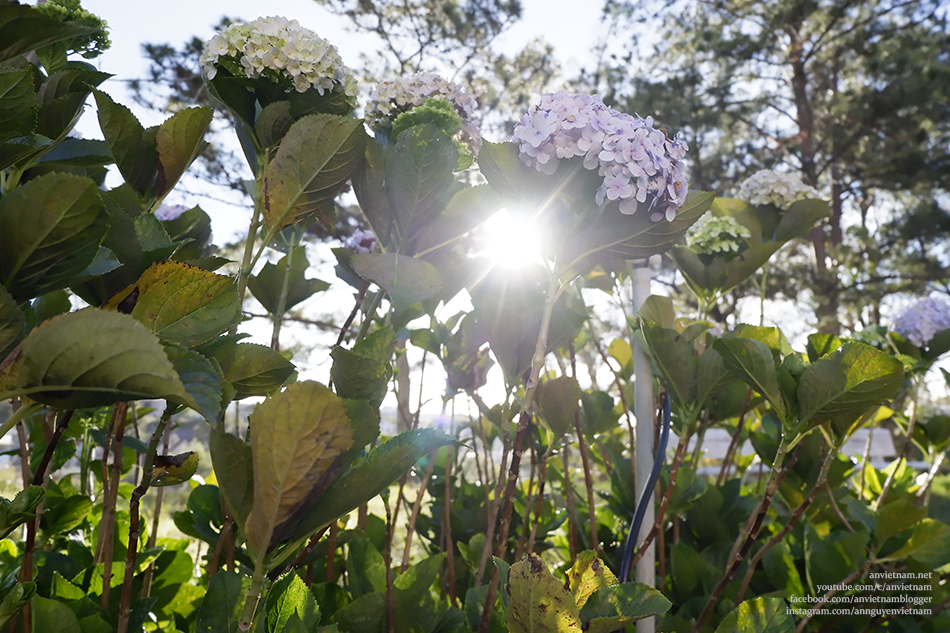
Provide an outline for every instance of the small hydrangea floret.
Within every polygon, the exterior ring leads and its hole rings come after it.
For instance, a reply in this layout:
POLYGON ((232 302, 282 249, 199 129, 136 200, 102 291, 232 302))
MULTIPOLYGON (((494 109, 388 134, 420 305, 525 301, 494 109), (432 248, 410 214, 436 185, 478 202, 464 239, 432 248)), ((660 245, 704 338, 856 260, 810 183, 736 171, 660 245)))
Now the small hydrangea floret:
POLYGON ((937 298, 929 297, 916 302, 897 317, 890 328, 901 335, 916 346, 922 348, 928 345, 937 333, 944 330, 950 329, 950 304, 937 298))
POLYGON ((371 253, 374 249, 376 245, 376 239, 375 234, 371 231, 365 231, 361 229, 356 229, 351 236, 344 241, 343 246, 348 249, 356 253, 371 253))
POLYGON ((750 230, 730 216, 712 216, 706 215, 693 225, 686 236, 688 246, 695 252, 705 254, 723 254, 727 255, 739 253, 747 238, 751 237, 750 230))
POLYGON ((739 185, 738 198, 754 206, 772 205, 786 211, 795 202, 807 199, 815 199, 820 197, 819 191, 807 185, 797 176, 793 174, 771 170, 760 170, 739 185))
POLYGON ((275 16, 255 19, 249 23, 235 23, 216 34, 207 44, 200 58, 201 67, 209 80, 213 80, 222 67, 235 76, 251 78, 263 77, 277 84, 291 86, 300 93, 313 89, 321 95, 330 92, 341 92, 351 104, 355 104, 357 86, 351 72, 344 64, 336 48, 312 31, 300 26, 297 21, 275 16))
POLYGON ((465 144, 472 155, 476 154, 481 144, 481 135, 474 117, 474 100, 457 84, 448 81, 435 73, 422 72, 411 76, 380 82, 371 93, 364 118, 367 124, 374 132, 394 135, 412 124, 413 119, 427 118, 445 132, 465 144), (458 118, 439 116, 440 111, 448 112, 447 106, 454 110, 458 118))
POLYGON ((604 179, 595 196, 596 204, 601 205, 608 201, 618 201, 621 213, 631 216, 649 195, 653 198, 651 219, 672 221, 687 197, 686 167, 683 159, 688 148, 684 141, 668 138, 664 132, 653 127, 652 117, 642 118, 619 112, 607 106, 596 96, 559 92, 543 96, 540 103, 522 117, 514 132, 522 163, 550 176, 557 171, 560 161, 582 157, 584 168, 596 171, 604 179))
POLYGON ((97 57, 110 48, 111 42, 107 33, 108 25, 106 21, 82 7, 80 0, 48 0, 44 3, 39 4, 35 7, 37 11, 47 16, 55 18, 63 22, 98 29, 98 32, 87 35, 73 37, 65 42, 65 48, 69 51, 81 54, 84 58, 89 59, 97 57))

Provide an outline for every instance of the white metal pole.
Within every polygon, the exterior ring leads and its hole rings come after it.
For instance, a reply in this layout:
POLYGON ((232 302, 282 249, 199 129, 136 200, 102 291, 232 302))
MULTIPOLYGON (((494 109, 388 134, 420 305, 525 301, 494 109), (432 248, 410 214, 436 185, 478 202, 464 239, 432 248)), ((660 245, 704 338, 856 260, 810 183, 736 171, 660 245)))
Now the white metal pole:
MULTIPOLYGON (((636 489, 638 493, 638 504, 646 503, 646 509, 637 539, 637 544, 642 543, 655 522, 654 490, 641 490, 649 479, 654 460, 654 405, 652 368, 639 342, 634 340, 634 413, 636 420, 635 452, 636 464, 636 489)), ((648 259, 634 263, 632 275, 634 313, 638 312, 643 303, 650 294, 651 278, 648 259)), ((655 587, 655 548, 652 543, 636 565, 636 581, 655 587)), ((637 622, 636 633, 655 633, 655 617, 650 617, 637 622)))

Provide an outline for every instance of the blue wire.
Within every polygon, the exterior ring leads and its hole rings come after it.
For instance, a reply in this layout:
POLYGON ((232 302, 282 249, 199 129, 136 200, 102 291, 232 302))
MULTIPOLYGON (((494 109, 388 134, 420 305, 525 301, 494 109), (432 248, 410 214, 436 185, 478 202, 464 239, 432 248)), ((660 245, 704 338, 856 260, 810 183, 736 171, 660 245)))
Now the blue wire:
POLYGON ((664 459, 668 443, 671 419, 671 405, 668 393, 663 392, 661 397, 663 410, 663 425, 656 453, 652 471, 638 503, 626 541, 619 578, 619 583, 625 583, 629 581, 632 560, 635 553, 637 539, 647 507, 647 503, 653 496, 647 493, 655 488, 664 459))

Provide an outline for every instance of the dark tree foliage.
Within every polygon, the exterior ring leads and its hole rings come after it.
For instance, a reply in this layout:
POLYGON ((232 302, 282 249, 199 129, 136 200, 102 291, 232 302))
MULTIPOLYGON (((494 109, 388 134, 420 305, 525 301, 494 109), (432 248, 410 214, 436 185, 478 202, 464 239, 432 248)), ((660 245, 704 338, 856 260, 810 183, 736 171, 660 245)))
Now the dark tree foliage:
POLYGON ((582 79, 624 110, 650 113, 687 138, 691 147, 692 187, 728 191, 757 169, 779 165, 790 167, 832 200, 833 217, 811 234, 812 252, 787 257, 787 265, 772 267, 770 294, 809 300, 820 328, 830 331, 878 322, 881 299, 896 292, 922 293, 947 286, 950 167, 950 44, 944 3, 939 0, 883 0, 868 3, 851 0, 810 0, 750 2, 735 0, 654 2, 650 0, 610 0, 605 10, 617 33, 606 61, 582 79))

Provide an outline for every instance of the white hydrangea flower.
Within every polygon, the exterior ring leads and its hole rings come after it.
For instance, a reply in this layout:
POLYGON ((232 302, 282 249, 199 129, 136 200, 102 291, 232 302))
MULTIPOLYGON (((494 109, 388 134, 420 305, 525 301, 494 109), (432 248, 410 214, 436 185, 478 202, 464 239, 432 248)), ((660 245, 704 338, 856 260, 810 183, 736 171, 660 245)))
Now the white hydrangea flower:
POLYGON ((413 75, 380 82, 371 93, 364 118, 368 126, 375 131, 392 129, 393 120, 399 115, 423 104, 428 98, 439 96, 444 98, 452 104, 463 122, 462 137, 475 154, 481 143, 481 135, 478 127, 474 120, 474 99, 457 84, 448 81, 433 72, 421 72, 413 75))
POLYGON ((900 334, 917 347, 924 347, 932 340, 936 333, 946 329, 950 329, 950 304, 937 298, 927 297, 916 302, 897 317, 890 328, 900 334))
POLYGON ((707 214, 691 227, 686 236, 687 245, 693 250, 700 253, 713 254, 721 253, 725 254, 738 253, 745 239, 752 237, 749 229, 730 216, 712 216, 707 214))
POLYGON ((320 95, 339 88, 353 103, 357 92, 357 86, 351 72, 344 64, 336 48, 312 31, 301 26, 297 21, 278 16, 259 18, 253 22, 231 24, 213 37, 207 44, 200 58, 202 68, 209 80, 214 78, 222 65, 237 75, 242 71, 247 78, 265 77, 275 81, 289 81, 299 93, 315 88, 320 95))
POLYGON ((688 148, 684 141, 668 139, 665 133, 654 128, 652 117, 640 118, 608 108, 597 95, 557 93, 543 95, 540 103, 522 117, 514 132, 522 162, 540 172, 551 175, 557 171, 560 160, 582 157, 584 168, 596 171, 604 180, 596 194, 596 204, 618 200, 621 213, 630 215, 650 196, 661 203, 650 216, 652 221, 672 221, 687 197, 686 166, 683 159, 688 148))
POLYGON ((783 210, 787 210, 793 203, 802 200, 819 198, 820 194, 816 189, 803 183, 800 177, 794 174, 769 170, 760 170, 739 185, 738 197, 754 206, 765 205, 773 205, 783 210))

